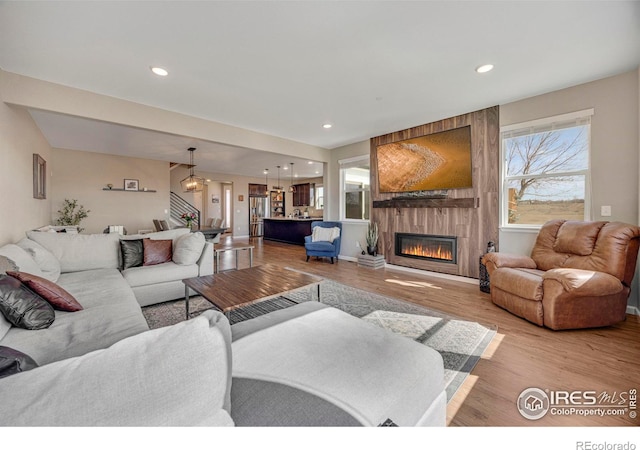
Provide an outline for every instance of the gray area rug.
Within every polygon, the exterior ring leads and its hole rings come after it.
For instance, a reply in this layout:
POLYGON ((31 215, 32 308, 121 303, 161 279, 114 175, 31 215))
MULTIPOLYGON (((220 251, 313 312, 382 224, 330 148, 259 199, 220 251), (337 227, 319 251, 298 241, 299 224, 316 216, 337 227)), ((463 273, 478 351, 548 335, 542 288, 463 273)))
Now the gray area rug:
MULTIPOLYGON (((335 307, 380 327, 414 340, 435 349, 442 355, 444 362, 447 399, 451 399, 464 380, 471 371, 496 333, 496 328, 465 320, 404 301, 354 288, 329 280, 323 280, 321 284, 321 299, 322 303, 335 307)), ((231 323, 235 323, 299 303, 316 299, 315 289, 304 289, 286 295, 254 304, 231 312, 231 323)), ((185 307, 184 300, 177 300, 142 308, 150 328, 157 328, 174 324, 185 320, 185 307)), ((200 296, 190 299, 190 308, 194 316, 213 306, 200 296)))

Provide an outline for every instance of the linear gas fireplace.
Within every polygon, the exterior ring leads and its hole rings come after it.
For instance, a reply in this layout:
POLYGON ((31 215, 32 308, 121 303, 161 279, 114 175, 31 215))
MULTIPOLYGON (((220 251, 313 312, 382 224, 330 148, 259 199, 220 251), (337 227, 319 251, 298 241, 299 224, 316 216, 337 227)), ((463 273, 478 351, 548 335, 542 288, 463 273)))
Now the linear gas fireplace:
POLYGON ((395 255, 400 256, 453 264, 457 264, 457 238, 454 236, 444 236, 402 233, 395 233, 395 255))

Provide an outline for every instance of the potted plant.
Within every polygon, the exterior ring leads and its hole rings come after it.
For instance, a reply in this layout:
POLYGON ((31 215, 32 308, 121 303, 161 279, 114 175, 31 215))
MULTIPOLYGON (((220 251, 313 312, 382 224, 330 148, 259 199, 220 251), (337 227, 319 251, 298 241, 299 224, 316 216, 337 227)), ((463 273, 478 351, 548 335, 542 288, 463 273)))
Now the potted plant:
POLYGON ((89 210, 85 210, 82 205, 78 205, 78 201, 76 199, 70 200, 65 198, 62 209, 58 210, 59 218, 57 219, 55 224, 61 226, 76 226, 79 233, 84 230, 78 226, 82 220, 88 217, 89 210))
POLYGON ((377 223, 370 222, 368 226, 367 235, 366 233, 367 252, 369 255, 376 256, 377 254, 377 245, 379 236, 377 223))

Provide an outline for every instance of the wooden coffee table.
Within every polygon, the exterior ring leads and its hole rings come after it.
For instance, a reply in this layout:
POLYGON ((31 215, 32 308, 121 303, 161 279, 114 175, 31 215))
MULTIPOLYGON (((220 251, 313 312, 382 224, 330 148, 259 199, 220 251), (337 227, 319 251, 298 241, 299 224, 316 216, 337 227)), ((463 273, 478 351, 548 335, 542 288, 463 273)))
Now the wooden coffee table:
POLYGON ((186 318, 189 319, 189 288, 201 295, 229 318, 232 310, 265 300, 306 287, 317 286, 317 297, 320 301, 320 284, 321 278, 291 270, 271 264, 263 265, 249 268, 182 280, 185 285, 186 318))

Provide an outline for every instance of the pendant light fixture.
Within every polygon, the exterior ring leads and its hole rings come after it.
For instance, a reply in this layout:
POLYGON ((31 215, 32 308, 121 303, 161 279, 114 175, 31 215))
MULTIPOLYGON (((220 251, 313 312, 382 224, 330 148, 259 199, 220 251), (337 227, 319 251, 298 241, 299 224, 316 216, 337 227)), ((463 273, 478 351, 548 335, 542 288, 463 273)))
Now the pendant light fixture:
POLYGON ((187 149, 190 155, 190 175, 184 179, 180 182, 182 188, 185 193, 192 192, 202 192, 205 179, 194 175, 194 152, 196 149, 195 147, 191 147, 187 149))
POLYGON ((281 166, 279 165, 277 166, 278 172, 278 181, 277 186, 274 186, 274 187, 277 191, 277 193, 281 193, 282 189, 282 187, 280 184, 280 170, 281 166))
POLYGON ((293 167, 294 163, 292 162, 290 162, 290 172, 291 170, 290 177, 290 183, 289 192, 294 193, 296 192, 296 189, 294 185, 293 184, 293 167))
POLYGON ((267 196, 269 195, 268 180, 268 169, 266 168, 264 169, 265 177, 265 196, 267 196))

